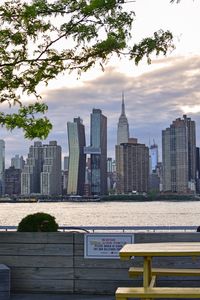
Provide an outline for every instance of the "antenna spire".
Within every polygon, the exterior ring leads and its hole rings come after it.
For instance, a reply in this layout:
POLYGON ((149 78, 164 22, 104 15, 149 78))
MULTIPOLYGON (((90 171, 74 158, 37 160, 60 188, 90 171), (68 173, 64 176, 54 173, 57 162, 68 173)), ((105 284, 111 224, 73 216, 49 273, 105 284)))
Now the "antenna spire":
POLYGON ((124 115, 125 115, 125 109, 124 96, 124 91, 122 91, 122 109, 121 114, 124 115))

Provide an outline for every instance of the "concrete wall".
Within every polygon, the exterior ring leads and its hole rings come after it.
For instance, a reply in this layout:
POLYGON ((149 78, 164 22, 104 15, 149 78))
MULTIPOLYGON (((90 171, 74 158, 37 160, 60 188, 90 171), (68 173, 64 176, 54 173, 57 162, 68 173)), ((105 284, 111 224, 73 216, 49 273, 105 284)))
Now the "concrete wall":
MULTIPOLYGON (((11 268, 11 291, 28 292, 84 293, 109 294, 113 294, 116 288, 120 286, 136 286, 141 285, 141 277, 130 279, 128 276, 128 269, 131 265, 142 266, 142 258, 136 258, 130 261, 122 261, 115 259, 84 259, 84 233, 64 233, 60 232, 54 233, 31 233, 9 232, 0 232, 0 264, 5 264, 11 268)), ((178 241, 200 241, 200 233, 135 233, 135 243, 178 241)), ((187 268, 200 266, 200 257, 194 260, 190 257, 176 258, 169 258, 155 258, 153 262, 153 266, 174 267, 187 268)), ((173 277, 163 277, 158 281, 157 285, 173 286, 174 282, 181 286, 186 285, 186 280, 188 286, 200 286, 200 279, 197 277, 173 277)))

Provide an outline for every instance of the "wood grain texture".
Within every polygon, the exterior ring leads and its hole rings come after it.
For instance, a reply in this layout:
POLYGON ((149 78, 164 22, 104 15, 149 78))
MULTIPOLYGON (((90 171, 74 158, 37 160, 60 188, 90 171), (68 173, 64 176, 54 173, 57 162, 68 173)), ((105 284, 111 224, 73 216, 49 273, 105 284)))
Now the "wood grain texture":
POLYGON ((65 256, 72 256, 73 254, 73 245, 71 244, 61 244, 63 243, 58 244, 42 243, 44 244, 39 243, 29 244, 23 244, 17 243, 19 244, 10 243, 6 243, 8 244, 1 244, 0 249, 0 256, 3 255, 30 255, 28 256, 35 255, 39 255, 43 256, 47 255, 58 256, 60 255, 65 256))
POLYGON ((44 280, 34 280, 27 278, 22 280, 20 279, 16 279, 11 282, 11 289, 12 291, 35 292, 49 292, 53 293, 57 292, 73 292, 73 280, 49 280, 42 279, 44 280))
POLYGON ((21 256, 15 255, 9 256, 5 255, 1 256, 0 257, 0 261, 10 266, 11 268, 16 267, 41 267, 45 268, 49 267, 54 268, 68 268, 66 267, 72 268, 73 266, 73 256, 60 256, 62 255, 54 256, 47 255, 43 256, 35 255, 36 256, 30 255, 32 256, 27 255, 23 256, 22 254, 21 256))
POLYGON ((22 243, 26 244, 31 243, 31 244, 50 243, 55 243, 60 244, 58 243, 67 244, 72 244, 73 242, 73 235, 72 233, 58 232, 0 232, 0 244, 6 243, 22 243))

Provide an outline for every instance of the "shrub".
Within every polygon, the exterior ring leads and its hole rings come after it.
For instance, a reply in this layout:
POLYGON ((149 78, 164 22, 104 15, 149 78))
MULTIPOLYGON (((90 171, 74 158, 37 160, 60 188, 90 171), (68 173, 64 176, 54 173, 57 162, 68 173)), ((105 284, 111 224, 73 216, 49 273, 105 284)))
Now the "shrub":
POLYGON ((41 212, 39 212, 37 213, 28 215, 22 219, 18 225, 18 227, 17 231, 22 232, 56 232, 58 228, 58 225, 55 220, 55 217, 54 217, 49 214, 41 212))

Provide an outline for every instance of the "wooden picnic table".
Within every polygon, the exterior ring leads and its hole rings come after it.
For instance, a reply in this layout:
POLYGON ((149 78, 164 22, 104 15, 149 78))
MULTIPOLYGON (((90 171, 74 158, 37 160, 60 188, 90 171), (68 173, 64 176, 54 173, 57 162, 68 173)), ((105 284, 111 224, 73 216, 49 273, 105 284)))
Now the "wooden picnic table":
MULTIPOLYGON (((200 287, 191 288, 191 287, 185 288, 175 287, 171 288, 167 287, 161 287, 159 288, 155 287, 156 278, 157 274, 161 274, 176 275, 196 275, 200 276, 200 269, 161 269, 157 268, 157 269, 152 268, 152 257, 179 257, 188 256, 195 257, 200 256, 200 242, 169 242, 165 243, 153 243, 127 244, 120 250, 119 255, 122 260, 126 260, 131 258, 135 256, 143 257, 143 267, 140 272, 143 274, 143 287, 133 288, 118 288, 116 292, 116 300, 125 300, 129 298, 140 298, 144 299, 165 298, 200 298, 200 287)), ((138 269, 135 271, 137 274, 139 268, 135 268, 138 269)), ((132 269, 132 274, 134 271, 132 269)))

